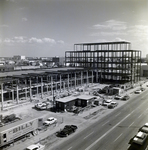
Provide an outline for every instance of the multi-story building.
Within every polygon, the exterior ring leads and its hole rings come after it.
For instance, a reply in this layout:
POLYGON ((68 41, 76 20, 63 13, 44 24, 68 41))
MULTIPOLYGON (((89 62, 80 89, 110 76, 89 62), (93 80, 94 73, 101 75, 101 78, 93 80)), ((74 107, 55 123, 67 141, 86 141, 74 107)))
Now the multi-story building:
POLYGON ((131 50, 131 46, 130 42, 121 41, 119 42, 114 42, 94 43, 84 43, 74 44, 74 51, 66 51, 65 54, 65 62, 66 66, 79 67, 89 68, 94 69, 94 74, 96 77, 96 81, 104 81, 102 82, 109 81, 114 81, 120 83, 130 82, 132 83, 136 82, 140 80, 141 63, 140 58, 141 60, 141 51, 137 50, 131 50))

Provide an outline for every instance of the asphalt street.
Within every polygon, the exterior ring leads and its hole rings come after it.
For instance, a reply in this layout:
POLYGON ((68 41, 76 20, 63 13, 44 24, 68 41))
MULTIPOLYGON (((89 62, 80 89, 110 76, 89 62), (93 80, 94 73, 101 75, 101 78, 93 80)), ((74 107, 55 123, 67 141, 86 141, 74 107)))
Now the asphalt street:
MULTIPOLYGON (((139 94, 133 94, 132 98, 126 104, 121 107, 117 109, 116 109, 106 116, 100 120, 99 120, 92 124, 87 128, 83 130, 79 130, 79 129, 73 134, 68 137, 64 138, 61 139, 61 144, 60 144, 56 146, 51 150, 126 150, 130 147, 129 143, 130 139, 136 134, 137 134, 139 128, 148 121, 148 115, 147 117, 148 111, 148 95, 147 90, 139 94)), ((50 149, 52 148, 47 146, 49 145, 46 145, 46 150, 50 149)), ((89 124, 89 120, 85 123, 89 124)))

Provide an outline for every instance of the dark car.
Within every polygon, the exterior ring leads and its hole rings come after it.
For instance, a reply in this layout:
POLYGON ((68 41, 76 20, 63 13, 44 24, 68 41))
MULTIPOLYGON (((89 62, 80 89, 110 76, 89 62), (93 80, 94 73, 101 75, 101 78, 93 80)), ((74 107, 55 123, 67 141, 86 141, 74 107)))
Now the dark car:
POLYGON ((127 100, 131 97, 130 96, 126 95, 121 99, 123 100, 127 100))
POLYGON ((57 136, 60 137, 66 137, 71 134, 75 132, 78 127, 75 125, 66 125, 62 130, 56 133, 57 136))
POLYGON ((144 91, 145 89, 146 88, 141 88, 141 91, 144 91))

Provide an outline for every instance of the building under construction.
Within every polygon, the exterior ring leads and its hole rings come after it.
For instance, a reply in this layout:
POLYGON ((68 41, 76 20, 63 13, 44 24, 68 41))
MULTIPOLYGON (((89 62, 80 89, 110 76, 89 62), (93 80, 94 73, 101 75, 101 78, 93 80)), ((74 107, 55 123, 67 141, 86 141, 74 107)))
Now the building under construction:
POLYGON ((74 44, 74 51, 66 51, 65 56, 65 60, 66 66, 79 67, 83 67, 89 69, 94 69, 94 73, 96 81, 97 82, 111 82, 124 83, 129 82, 134 83, 140 80, 141 62, 140 64, 141 55, 141 51, 137 50, 131 50, 131 43, 129 42, 122 41, 118 42, 114 42, 94 43, 84 43, 74 44))
POLYGON ((49 96, 51 95, 52 97, 53 98, 57 96, 61 93, 63 93, 71 91, 79 86, 88 85, 89 83, 93 83, 94 76, 93 74, 93 70, 90 70, 82 68, 73 68, 67 67, 65 68, 54 68, 50 69, 34 70, 30 70, 16 71, 4 73, 0 73, 0 106, 2 111, 5 108, 6 104, 5 102, 9 103, 18 104, 22 102, 23 100, 32 99, 34 95, 40 95, 41 98, 43 98, 45 94, 49 96))

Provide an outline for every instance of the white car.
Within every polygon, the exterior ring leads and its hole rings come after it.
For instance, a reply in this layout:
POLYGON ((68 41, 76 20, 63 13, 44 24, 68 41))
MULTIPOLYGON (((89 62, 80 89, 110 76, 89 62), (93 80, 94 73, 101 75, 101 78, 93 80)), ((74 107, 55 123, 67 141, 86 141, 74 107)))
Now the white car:
POLYGON ((117 95, 114 97, 114 99, 119 100, 123 98, 123 96, 117 95))
POLYGON ((46 145, 41 145, 39 142, 38 144, 34 144, 27 147, 26 150, 44 150, 45 146, 46 145))
POLYGON ((137 90, 136 89, 135 94, 139 94, 143 91, 140 90, 137 90))
POLYGON ((42 110, 46 110, 47 106, 45 103, 37 103, 35 106, 36 108, 42 110))
POLYGON ((46 126, 53 124, 57 122, 57 119, 53 117, 48 118, 46 121, 45 120, 43 124, 46 126))
POLYGON ((102 104, 103 106, 107 106, 111 104, 112 100, 104 100, 102 104))

